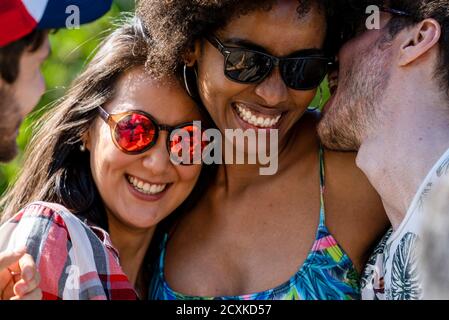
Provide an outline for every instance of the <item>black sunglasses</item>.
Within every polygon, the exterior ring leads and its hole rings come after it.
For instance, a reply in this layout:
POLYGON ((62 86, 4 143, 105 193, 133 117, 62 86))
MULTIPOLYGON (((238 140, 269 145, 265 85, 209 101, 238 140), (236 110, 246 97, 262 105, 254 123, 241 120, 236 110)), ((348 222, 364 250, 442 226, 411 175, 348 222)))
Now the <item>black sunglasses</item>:
POLYGON ((137 110, 114 114, 110 114, 101 107, 98 108, 100 116, 106 123, 110 129, 112 139, 117 148, 126 154, 135 155, 143 153, 152 148, 157 142, 160 131, 167 131, 168 133, 166 144, 169 153, 172 160, 182 165, 190 165, 196 163, 198 159, 201 159, 201 154, 205 144, 202 140, 202 133, 196 134, 201 130, 192 122, 183 123, 175 126, 171 126, 160 124, 149 114, 145 112, 137 110), (190 143, 187 146, 188 154, 182 154, 184 148, 180 148, 186 143, 190 143), (186 140, 182 133, 186 133, 190 137, 186 140), (200 149, 197 151, 197 144, 200 144, 200 149))
POLYGON ((296 90, 309 90, 317 88, 324 79, 328 71, 328 67, 333 61, 323 53, 323 51, 317 49, 316 52, 310 53, 304 56, 280 58, 258 51, 240 47, 230 47, 223 45, 217 37, 210 36, 206 39, 225 57, 224 66, 224 73, 227 78, 238 83, 249 84, 262 82, 271 72, 273 68, 279 66, 282 78, 287 87, 296 90))

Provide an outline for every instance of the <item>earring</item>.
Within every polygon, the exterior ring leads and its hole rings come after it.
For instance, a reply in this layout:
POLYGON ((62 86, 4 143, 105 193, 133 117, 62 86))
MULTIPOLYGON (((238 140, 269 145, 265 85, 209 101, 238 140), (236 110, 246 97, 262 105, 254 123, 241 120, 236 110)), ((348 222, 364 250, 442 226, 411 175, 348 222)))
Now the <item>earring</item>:
POLYGON ((79 148, 81 152, 85 152, 86 151, 86 147, 84 141, 80 146, 79 148))
POLYGON ((320 98, 318 105, 314 107, 309 107, 308 110, 310 111, 314 111, 318 110, 322 106, 324 98, 324 95, 323 90, 321 86, 318 87, 320 98))
POLYGON ((190 97, 195 98, 197 97, 196 90, 192 90, 192 89, 189 84, 189 82, 193 80, 196 81, 198 75, 195 67, 189 67, 185 64, 184 63, 183 71, 183 75, 184 85, 186 90, 190 97), (189 71, 189 69, 193 69, 193 72, 189 71), (194 77, 194 79, 192 79, 190 78, 194 77))

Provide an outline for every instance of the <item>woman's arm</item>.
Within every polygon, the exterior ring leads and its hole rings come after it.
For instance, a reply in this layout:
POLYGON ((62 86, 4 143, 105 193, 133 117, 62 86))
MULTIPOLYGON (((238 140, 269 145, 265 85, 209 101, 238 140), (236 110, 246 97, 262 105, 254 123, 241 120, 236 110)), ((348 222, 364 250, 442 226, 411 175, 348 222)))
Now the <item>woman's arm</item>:
POLYGON ((356 266, 357 270, 361 271, 375 246, 388 230, 391 225, 386 214, 380 197, 377 193, 361 170, 356 165, 356 153, 349 153, 326 151, 325 156, 326 182, 325 200, 326 206, 326 221, 330 230, 348 254, 356 266))

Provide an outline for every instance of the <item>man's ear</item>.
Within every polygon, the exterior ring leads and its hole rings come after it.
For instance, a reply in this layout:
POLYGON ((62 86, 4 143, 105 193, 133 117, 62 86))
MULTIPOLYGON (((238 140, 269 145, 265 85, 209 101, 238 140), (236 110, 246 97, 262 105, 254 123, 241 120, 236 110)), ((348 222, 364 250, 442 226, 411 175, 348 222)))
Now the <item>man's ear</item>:
POLYGON ((399 65, 403 67, 412 63, 427 53, 439 42, 441 35, 441 25, 434 19, 425 19, 414 27, 407 30, 401 46, 401 53, 399 59, 399 65))
POLYGON ((191 46, 186 54, 184 54, 183 58, 185 63, 188 67, 192 67, 198 60, 200 56, 201 52, 201 40, 197 39, 194 44, 191 46))

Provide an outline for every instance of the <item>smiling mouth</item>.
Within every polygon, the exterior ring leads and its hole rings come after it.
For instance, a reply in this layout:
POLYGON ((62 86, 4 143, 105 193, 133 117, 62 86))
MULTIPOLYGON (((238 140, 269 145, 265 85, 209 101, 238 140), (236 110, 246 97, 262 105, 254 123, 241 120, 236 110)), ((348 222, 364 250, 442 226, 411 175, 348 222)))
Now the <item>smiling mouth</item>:
POLYGON ((133 176, 127 175, 126 178, 130 185, 137 191, 145 195, 157 195, 163 193, 167 188, 170 184, 154 184, 146 182, 138 178, 133 176))
POLYGON ((239 118, 244 122, 252 126, 263 129, 268 129, 276 127, 279 123, 281 118, 282 118, 282 114, 274 115, 268 115, 257 112, 251 109, 246 105, 242 103, 235 103, 233 106, 239 118))

